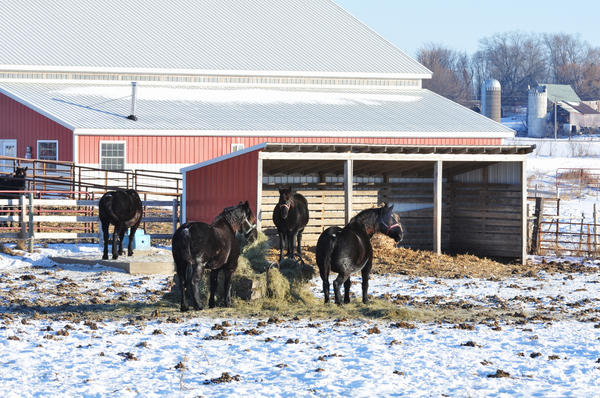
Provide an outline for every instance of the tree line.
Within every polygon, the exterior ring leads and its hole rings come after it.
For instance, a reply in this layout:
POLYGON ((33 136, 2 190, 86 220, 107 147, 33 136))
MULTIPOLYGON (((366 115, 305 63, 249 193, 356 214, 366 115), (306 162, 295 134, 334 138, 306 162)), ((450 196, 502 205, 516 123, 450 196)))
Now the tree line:
POLYGON ((600 100, 600 47, 594 47, 577 35, 561 33, 542 34, 515 32, 504 32, 480 39, 478 51, 471 55, 432 43, 426 44, 417 51, 417 60, 433 72, 433 79, 424 80, 422 86, 464 105, 471 105, 473 100, 479 98, 481 84, 488 78, 494 78, 502 84, 502 105, 527 104, 527 88, 540 83, 567 84, 572 86, 582 100, 600 100))

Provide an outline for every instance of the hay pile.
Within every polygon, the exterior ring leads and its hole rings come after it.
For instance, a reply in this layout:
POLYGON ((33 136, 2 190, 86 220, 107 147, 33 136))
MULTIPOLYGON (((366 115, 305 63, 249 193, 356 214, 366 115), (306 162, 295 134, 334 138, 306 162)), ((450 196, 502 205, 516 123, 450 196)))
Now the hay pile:
MULTIPOLYGON (((315 276, 315 269, 308 265, 302 265, 290 260, 283 261, 278 268, 276 262, 270 261, 267 257, 267 253, 271 249, 266 236, 260 232, 255 242, 244 247, 238 261, 238 266, 232 278, 232 297, 247 300, 270 299, 292 303, 301 302, 307 304, 315 300, 308 287, 308 281, 315 276)), ((202 279, 201 292, 207 303, 209 292, 209 271, 205 271, 202 279)), ((222 274, 220 272, 217 293, 217 302, 222 305, 223 293, 223 281, 222 274)), ((246 243, 240 240, 241 245, 246 243)))

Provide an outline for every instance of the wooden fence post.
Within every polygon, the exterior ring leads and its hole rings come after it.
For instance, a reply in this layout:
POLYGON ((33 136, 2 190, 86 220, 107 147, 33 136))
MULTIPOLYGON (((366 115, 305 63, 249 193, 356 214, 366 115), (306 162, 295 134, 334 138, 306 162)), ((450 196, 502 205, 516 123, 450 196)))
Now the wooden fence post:
POLYGON ((28 210, 28 234, 29 240, 28 249, 31 254, 33 252, 34 240, 34 218, 33 197, 33 193, 29 191, 28 198, 29 202, 28 205, 29 209, 28 210))
POLYGON ((174 235, 177 229, 177 225, 179 217, 178 216, 178 201, 177 199, 173 199, 172 204, 173 202, 172 208, 173 206, 172 214, 173 226, 172 230, 174 235))
POLYGON ((593 208, 593 256, 596 257, 597 253, 597 245, 598 241, 597 236, 597 226, 598 222, 597 211, 597 205, 598 204, 594 203, 593 208))
POLYGON ((540 228, 543 215, 544 200, 540 197, 536 197, 535 200, 534 218, 532 236, 530 250, 530 254, 540 254, 540 228))

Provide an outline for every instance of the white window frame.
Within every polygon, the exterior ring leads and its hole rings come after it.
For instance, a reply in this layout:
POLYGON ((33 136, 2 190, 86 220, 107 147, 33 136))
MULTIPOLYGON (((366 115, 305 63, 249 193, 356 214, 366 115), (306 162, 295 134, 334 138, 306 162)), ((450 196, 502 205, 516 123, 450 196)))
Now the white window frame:
POLYGON ((36 145, 36 159, 41 160, 47 160, 58 161, 59 153, 59 144, 58 140, 37 140, 36 145), (56 145, 56 158, 54 159, 43 159, 39 158, 40 154, 40 144, 42 144, 43 143, 55 143, 56 145))
MULTIPOLYGON (((123 140, 100 140, 98 149, 99 153, 99 162, 98 167, 102 169, 102 145, 105 144, 122 144, 124 145, 123 166, 123 170, 126 170, 127 166, 127 142, 123 140)), ((110 171, 122 171, 120 170, 110 169, 112 170, 107 170, 110 171)))
POLYGON ((245 149, 245 145, 242 143, 232 143, 231 146, 231 151, 232 153, 235 152, 245 149))

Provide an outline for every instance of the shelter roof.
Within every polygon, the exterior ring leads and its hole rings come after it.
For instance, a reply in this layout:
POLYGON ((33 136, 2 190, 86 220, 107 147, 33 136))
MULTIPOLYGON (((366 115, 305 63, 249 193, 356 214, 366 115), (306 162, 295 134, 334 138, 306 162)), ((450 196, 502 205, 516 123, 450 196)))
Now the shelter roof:
POLYGON ((217 86, 179 86, 138 83, 136 110, 137 121, 129 120, 131 97, 131 85, 122 83, 116 84, 90 82, 62 81, 56 83, 6 80, 0 83, 0 92, 43 114, 79 134, 96 134, 217 135, 255 135, 259 132, 264 135, 310 136, 445 137, 505 138, 514 136, 514 131, 494 121, 426 89, 357 89, 293 87, 283 88, 217 86))
POLYGON ((218 74, 255 74, 259 73, 300 75, 373 76, 403 78, 431 78, 431 72, 330 0, 179 0, 163 1, 155 0, 83 1, 61 0, 3 0, 0 18, 0 70, 16 66, 33 70, 120 71, 124 72, 159 71, 171 73, 198 72, 218 74))

